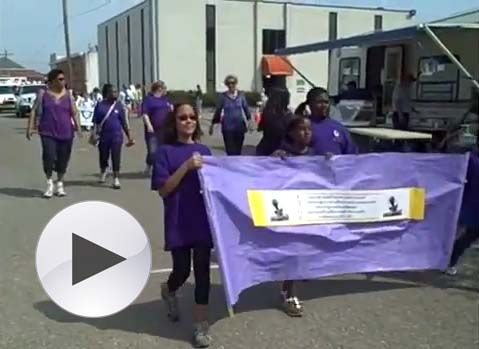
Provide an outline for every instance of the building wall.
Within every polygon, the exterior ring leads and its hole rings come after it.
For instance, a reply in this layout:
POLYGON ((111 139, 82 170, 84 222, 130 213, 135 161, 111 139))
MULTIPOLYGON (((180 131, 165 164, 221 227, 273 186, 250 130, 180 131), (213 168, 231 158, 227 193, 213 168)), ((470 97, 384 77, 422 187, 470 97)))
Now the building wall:
POLYGON ((102 85, 108 81, 106 72, 108 68, 107 56, 106 49, 106 43, 105 26, 100 25, 97 29, 97 34, 98 50, 97 54, 98 58, 98 69, 99 81, 99 85, 102 85))
POLYGON ((205 9, 206 1, 200 0, 159 0, 158 6, 159 22, 159 38, 158 42, 159 64, 159 78, 165 81, 170 89, 179 90, 193 90, 199 83, 205 90, 206 76, 206 39, 205 34, 206 30, 205 9))
MULTIPOLYGON (((262 86, 262 78, 260 70, 263 44, 262 39, 263 29, 286 29, 286 41, 288 46, 328 40, 329 36, 329 12, 338 12, 338 37, 351 35, 374 30, 374 14, 383 14, 383 29, 404 25, 409 21, 406 17, 407 12, 387 12, 389 11, 299 5, 283 3, 258 3, 255 18, 255 3, 246 1, 208 0, 144 0, 146 1, 104 23, 99 26, 100 66, 100 77, 104 83, 106 69, 110 69, 110 83, 124 84, 126 68, 123 58, 120 59, 120 79, 116 79, 114 23, 119 20, 120 43, 125 42, 125 17, 130 15, 132 43, 131 55, 132 73, 132 82, 138 82, 141 72, 141 47, 139 13, 142 8, 145 12, 145 49, 146 63, 143 67, 148 84, 154 78, 158 77, 166 82, 170 89, 192 90, 199 83, 205 91, 206 79, 206 4, 216 4, 216 90, 224 90, 223 79, 227 74, 234 73, 239 77, 242 90, 260 90, 262 86), (151 62, 154 52, 150 49, 151 29, 149 21, 149 10, 152 3, 157 6, 158 36, 155 41, 159 71, 157 75, 151 73, 151 62), (105 26, 110 26, 109 33, 110 59, 106 65, 104 50, 105 43, 101 33, 105 26)), ((290 57, 292 63, 311 80, 317 85, 327 86, 329 53, 321 52, 290 57)), ((296 85, 302 78, 296 75, 287 79, 287 84, 295 94, 302 89, 296 85)), ((301 92, 297 99, 305 97, 301 92)), ((126 53, 122 48, 121 57, 126 53)))
POLYGON ((145 77, 145 83, 150 84, 152 79, 151 72, 151 46, 149 10, 150 6, 149 1, 146 1, 102 23, 98 27, 99 67, 99 75, 100 85, 107 83, 111 83, 118 87, 131 84, 143 84, 143 74, 145 77), (118 43, 119 63, 116 59, 116 23, 118 23, 118 43), (128 50, 127 20, 128 16, 130 19, 130 47, 128 50), (108 47, 109 59, 107 62, 106 51, 106 44, 105 28, 108 27, 108 47), (131 82, 128 75, 128 53, 129 51, 131 66, 131 82), (144 37, 144 45, 142 46, 142 35, 141 16, 142 10, 144 19, 143 23, 144 37), (144 52, 144 64, 142 64, 142 47, 144 52))
POLYGON ((89 52, 85 54, 85 66, 86 80, 85 85, 87 91, 90 92, 96 87, 99 87, 99 69, 98 52, 92 51, 94 52, 89 52))
POLYGON ((216 52, 217 72, 216 70, 217 86, 217 90, 221 91, 225 89, 223 82, 226 75, 231 74, 238 76, 240 88, 249 91, 254 89, 255 70, 258 69, 255 65, 254 52, 254 21, 253 4, 245 2, 232 2, 222 1, 217 3, 217 31, 216 52))

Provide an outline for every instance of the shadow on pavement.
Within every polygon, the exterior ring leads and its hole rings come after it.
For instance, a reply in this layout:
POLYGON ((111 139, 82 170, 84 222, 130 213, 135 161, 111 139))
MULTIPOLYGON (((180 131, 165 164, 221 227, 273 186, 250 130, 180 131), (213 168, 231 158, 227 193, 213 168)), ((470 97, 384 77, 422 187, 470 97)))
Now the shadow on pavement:
POLYGON ((65 186, 68 187, 101 187, 105 186, 105 184, 99 183, 98 179, 94 179, 96 180, 69 180, 65 181, 65 186))
POLYGON ((138 171, 140 172, 134 172, 120 173, 120 179, 133 179, 131 180, 140 179, 149 179, 149 175, 146 174, 142 171, 138 171))
POLYGON ((35 197, 41 198, 43 194, 43 192, 39 190, 35 189, 21 188, 0 188, 0 195, 4 195, 13 197, 22 198, 37 198, 35 197))
MULTIPOLYGON (((50 301, 44 301, 34 304, 34 308, 50 319, 62 323, 84 323, 101 330, 109 329, 135 333, 140 333, 180 341, 191 342, 192 320, 191 309, 194 301, 193 297, 194 287, 191 283, 186 283, 178 294, 182 317, 181 321, 177 323, 171 323, 166 316, 166 307, 159 297, 155 300, 130 306, 121 312, 106 318, 94 319, 81 318, 66 312, 50 301)), ((419 287, 418 285, 391 282, 359 280, 316 280, 304 283, 299 287, 299 295, 302 300, 307 300, 349 294, 372 292, 419 287)), ((236 314, 254 311, 276 309, 280 310, 279 283, 269 282, 245 290, 235 308, 236 314)), ((210 323, 213 324, 228 317, 223 286, 214 283, 211 287, 210 302, 210 323)))
POLYGON ((477 277, 477 268, 476 271, 472 273, 467 270, 461 270, 456 276, 448 276, 438 271, 398 272, 392 272, 377 274, 384 277, 409 282, 413 282, 421 285, 430 286, 441 289, 454 289, 471 292, 479 292, 479 285, 477 277))

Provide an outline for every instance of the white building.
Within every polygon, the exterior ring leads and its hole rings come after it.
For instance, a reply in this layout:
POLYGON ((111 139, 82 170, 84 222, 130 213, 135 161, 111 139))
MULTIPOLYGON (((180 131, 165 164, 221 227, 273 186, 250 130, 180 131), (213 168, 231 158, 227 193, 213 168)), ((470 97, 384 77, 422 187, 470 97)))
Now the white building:
POLYGON ((152 81, 160 79, 166 82, 170 90, 193 90, 198 83, 205 90, 211 92, 223 90, 223 78, 230 73, 238 76, 241 89, 248 91, 259 91, 270 82, 284 84, 290 89, 294 101, 304 98, 304 92, 309 88, 301 75, 307 76, 316 86, 328 86, 329 53, 322 52, 292 57, 290 62, 297 70, 293 70, 278 57, 271 57, 275 49, 323 40, 333 39, 370 31, 388 29, 406 25, 414 20, 415 11, 405 10, 394 10, 339 6, 308 5, 284 1, 219 0, 145 0, 144 2, 100 24, 98 28, 100 83, 110 82, 120 87, 124 84, 139 83, 148 86, 152 81))
POLYGON ((50 65, 51 69, 55 68, 62 69, 65 73, 66 79, 69 86, 76 91, 83 93, 84 92, 91 92, 95 87, 99 87, 99 65, 97 48, 93 47, 89 47, 88 51, 86 52, 75 53, 71 55, 72 63, 73 77, 68 77, 68 66, 66 57, 53 54, 50 57, 50 65))

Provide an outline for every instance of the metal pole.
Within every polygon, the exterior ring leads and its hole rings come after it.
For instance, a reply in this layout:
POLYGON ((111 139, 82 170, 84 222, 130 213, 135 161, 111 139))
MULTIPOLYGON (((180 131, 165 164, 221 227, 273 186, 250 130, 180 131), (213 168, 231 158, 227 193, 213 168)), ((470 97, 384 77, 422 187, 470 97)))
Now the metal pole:
POLYGON ((254 53, 254 88, 255 92, 259 92, 258 79, 258 69, 260 69, 258 66, 258 0, 254 0, 253 11, 254 11, 253 16, 253 21, 254 33, 253 37, 254 53))
POLYGON ((422 25, 422 26, 426 33, 435 43, 448 57, 461 71, 468 79, 470 79, 472 84, 479 90, 479 83, 469 72, 462 64, 446 46, 432 30, 427 24, 422 25))
POLYGON ((73 72, 71 56, 70 45, 69 32, 68 21, 67 0, 62 0, 63 8, 63 19, 64 27, 65 43, 67 60, 68 74, 70 86, 72 86, 73 82, 73 72))

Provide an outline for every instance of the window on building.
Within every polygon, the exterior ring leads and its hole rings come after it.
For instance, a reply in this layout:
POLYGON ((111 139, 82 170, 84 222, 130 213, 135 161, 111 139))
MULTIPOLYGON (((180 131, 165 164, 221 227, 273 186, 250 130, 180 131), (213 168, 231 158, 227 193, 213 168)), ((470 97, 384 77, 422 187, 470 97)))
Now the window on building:
POLYGON ((375 31, 382 31, 383 29, 383 19, 382 15, 375 15, 374 18, 374 27, 375 31))
POLYGON ((146 84, 145 67, 145 39, 144 18, 144 9, 142 8, 140 13, 141 29, 141 62, 142 80, 142 84, 143 88, 146 84))
POLYGON ((118 22, 115 22, 115 48, 116 62, 115 60, 116 66, 116 76, 117 88, 120 89, 120 71, 119 52, 119 29, 118 22))
POLYGON ((128 69, 128 80, 130 84, 132 81, 132 76, 131 57, 131 35, 130 20, 130 16, 127 16, 127 49, 128 69))
POLYGON ((329 15, 329 40, 332 41, 337 39, 338 37, 338 14, 335 12, 330 12, 329 15))
POLYGON ((106 55, 106 65, 107 81, 109 84, 110 80, 110 72, 109 68, 110 64, 110 60, 109 43, 109 36, 108 25, 106 25, 105 28, 105 37, 106 55))
POLYGON ((279 30, 263 29, 263 54, 274 54, 276 49, 281 49, 286 47, 286 30, 279 30))
POLYGON ((213 5, 206 5, 206 82, 207 86, 206 87, 207 91, 212 93, 216 92, 216 7, 213 5))
POLYGON ((361 62, 359 57, 351 57, 347 58, 340 59, 339 66, 339 87, 338 91, 341 91, 345 89, 347 84, 351 82, 355 82, 357 87, 360 88, 360 62, 361 62))

